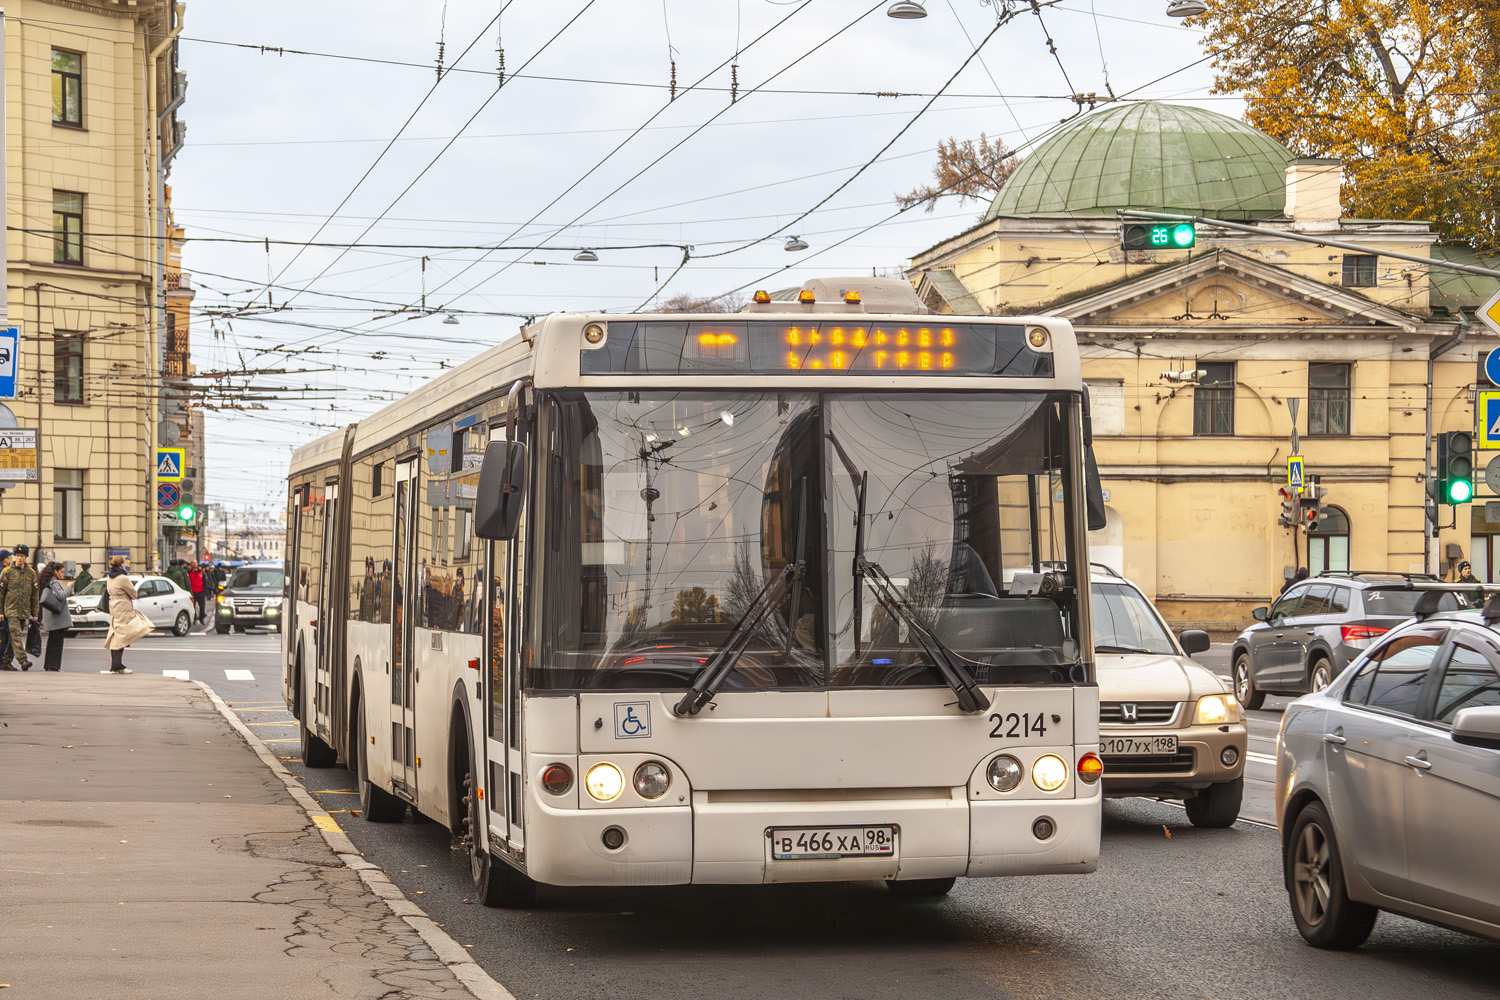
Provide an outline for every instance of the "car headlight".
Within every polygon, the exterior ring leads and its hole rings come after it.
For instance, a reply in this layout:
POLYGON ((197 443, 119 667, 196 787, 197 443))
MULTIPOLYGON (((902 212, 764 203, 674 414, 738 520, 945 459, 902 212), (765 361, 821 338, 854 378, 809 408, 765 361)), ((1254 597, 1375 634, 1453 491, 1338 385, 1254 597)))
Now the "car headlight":
POLYGON ((586 788, 591 797, 603 802, 611 801, 619 796, 623 789, 623 775, 619 768, 609 762, 600 762, 590 767, 586 774, 585 783, 586 788))
POLYGON ((1068 770, 1066 762, 1056 755, 1048 754, 1038 758, 1033 765, 1032 770, 1033 782, 1043 791, 1051 792, 1060 789, 1066 783, 1068 770))
POLYGON ((988 782, 996 791, 1007 792, 1015 788, 1021 781, 1023 772, 1020 762, 1010 755, 999 755, 991 761, 986 770, 986 777, 988 782))
POLYGON ((1195 720, 1198 725, 1218 725, 1241 721, 1242 717, 1240 705, 1233 694, 1221 694, 1202 697, 1197 702, 1195 720))
POLYGON ((656 762, 647 762, 638 767, 634 774, 634 785, 638 793, 645 799, 656 799, 666 793, 670 783, 670 774, 664 766, 656 762))

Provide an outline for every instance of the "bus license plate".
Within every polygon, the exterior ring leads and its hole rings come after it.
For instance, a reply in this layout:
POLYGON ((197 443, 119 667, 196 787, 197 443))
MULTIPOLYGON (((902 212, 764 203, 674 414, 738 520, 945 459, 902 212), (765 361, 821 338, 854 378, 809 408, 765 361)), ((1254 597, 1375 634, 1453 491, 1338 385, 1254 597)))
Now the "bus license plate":
POLYGON ((1100 753, 1105 756, 1120 755, 1170 755, 1178 752, 1178 739, 1175 735, 1169 736, 1139 736, 1121 737, 1100 735, 1100 753))
POLYGON ((834 859, 850 857, 889 856, 894 855, 895 841, 895 826, 880 826, 797 828, 772 829, 771 833, 773 857, 778 860, 834 859))

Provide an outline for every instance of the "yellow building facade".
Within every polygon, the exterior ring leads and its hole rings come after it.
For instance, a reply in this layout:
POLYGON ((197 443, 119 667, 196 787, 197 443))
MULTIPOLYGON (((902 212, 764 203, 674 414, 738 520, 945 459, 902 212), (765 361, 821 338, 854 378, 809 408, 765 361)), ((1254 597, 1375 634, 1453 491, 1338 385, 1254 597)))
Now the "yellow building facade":
POLYGON ((1433 431, 1473 430, 1479 361, 1499 340, 1463 314, 1485 287, 1433 280, 1430 266, 1380 256, 1380 250, 1428 258, 1436 239, 1427 223, 1346 219, 1339 212, 1340 165, 1326 160, 1300 160, 1250 126, 1209 112, 1147 103, 1110 108, 1079 120, 1043 145, 1011 177, 980 224, 914 257, 910 275, 927 306, 942 313, 1035 313, 1068 317, 1078 330, 1085 378, 1091 388, 1098 459, 1108 497, 1109 525, 1091 538, 1094 556, 1141 584, 1174 624, 1237 631, 1296 568, 1446 573, 1471 556, 1479 573, 1500 580, 1500 524, 1484 519, 1486 452, 1476 452, 1476 505, 1438 508, 1442 526, 1433 538, 1427 507, 1428 415, 1433 431), (1122 250, 1121 209, 1144 209, 1231 220, 1273 232, 1245 232, 1199 226, 1191 249, 1122 250), (1324 496, 1313 530, 1279 524, 1295 425, 1306 473, 1319 477, 1324 496), (1354 243, 1375 253, 1293 241, 1290 233, 1354 243))
POLYGON ((165 352, 164 167, 180 144, 182 128, 174 116, 184 85, 176 66, 175 33, 180 30, 183 6, 154 0, 11 0, 4 17, 8 316, 20 332, 17 394, 0 420, 38 431, 38 479, 12 482, 0 498, 0 547, 28 543, 35 557, 93 564, 96 576, 109 553, 124 553, 139 570, 153 563, 156 534, 154 460, 161 422, 160 391, 165 352))

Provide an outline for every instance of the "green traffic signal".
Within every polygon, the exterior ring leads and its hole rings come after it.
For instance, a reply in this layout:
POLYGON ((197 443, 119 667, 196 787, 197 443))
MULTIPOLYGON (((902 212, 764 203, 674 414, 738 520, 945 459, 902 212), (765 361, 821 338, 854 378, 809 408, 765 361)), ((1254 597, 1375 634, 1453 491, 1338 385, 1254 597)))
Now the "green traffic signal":
POLYGON ((1435 494, 1439 503, 1453 505, 1470 503, 1474 495, 1472 453, 1472 435, 1463 431, 1441 433, 1436 440, 1435 470, 1436 489, 1435 494))
POLYGON ((1170 236, 1171 245, 1178 248, 1188 248, 1195 245, 1196 236, 1194 224, 1188 223, 1181 223, 1171 227, 1170 236))
POLYGON ((1169 249, 1188 249, 1196 245, 1196 232, 1194 223, 1127 223, 1122 226, 1121 245, 1123 250, 1169 249))
POLYGON ((1447 503, 1454 504, 1466 503, 1471 500, 1473 493, 1472 483, 1463 479, 1457 479, 1450 482, 1447 489, 1447 503))
POLYGON ((181 524, 189 524, 195 521, 197 513, 194 497, 185 493, 181 498, 176 513, 177 518, 181 524))

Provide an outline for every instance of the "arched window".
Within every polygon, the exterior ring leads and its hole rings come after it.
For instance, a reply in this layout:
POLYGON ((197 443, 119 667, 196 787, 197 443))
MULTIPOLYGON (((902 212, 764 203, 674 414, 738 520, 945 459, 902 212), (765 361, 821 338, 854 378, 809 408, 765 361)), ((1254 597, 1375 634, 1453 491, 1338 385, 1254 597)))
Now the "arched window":
POLYGON ((1350 523, 1346 512, 1337 506, 1323 506, 1320 511, 1319 519, 1309 535, 1308 550, 1308 565, 1310 574, 1315 576, 1323 571, 1347 571, 1349 567, 1349 539, 1350 523))

